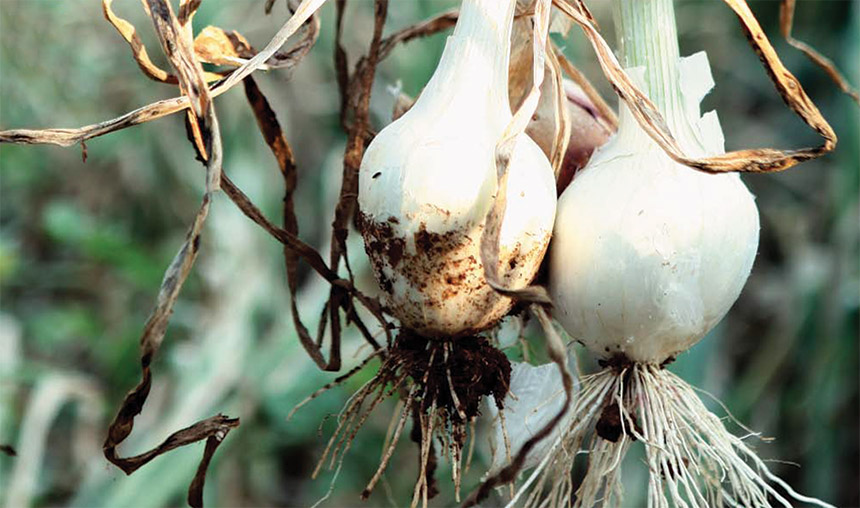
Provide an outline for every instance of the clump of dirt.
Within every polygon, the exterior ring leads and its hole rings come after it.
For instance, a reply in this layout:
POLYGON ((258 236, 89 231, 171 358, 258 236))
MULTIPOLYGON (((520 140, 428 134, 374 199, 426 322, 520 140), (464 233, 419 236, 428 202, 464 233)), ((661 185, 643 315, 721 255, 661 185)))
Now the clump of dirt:
POLYGON ((399 336, 391 355, 400 357, 402 368, 415 383, 423 383, 424 394, 422 408, 425 412, 434 400, 437 407, 445 409, 452 420, 470 420, 480 414, 480 402, 484 396, 492 395, 500 406, 507 394, 510 380, 511 366, 506 356, 482 337, 463 337, 451 340, 431 340, 405 332, 399 336))

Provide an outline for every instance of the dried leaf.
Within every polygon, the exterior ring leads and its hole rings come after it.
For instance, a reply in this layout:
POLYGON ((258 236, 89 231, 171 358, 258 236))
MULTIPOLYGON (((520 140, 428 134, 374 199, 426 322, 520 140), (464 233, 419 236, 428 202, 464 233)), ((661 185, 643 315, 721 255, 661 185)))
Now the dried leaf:
POLYGON ((724 0, 738 16, 748 40, 767 70, 770 78, 787 105, 824 139, 822 146, 792 150, 782 150, 766 148, 741 150, 710 157, 698 159, 687 157, 677 143, 659 111, 643 92, 636 87, 618 62, 609 46, 588 18, 582 0, 553 0, 555 5, 574 20, 583 30, 596 52, 603 71, 641 126, 670 157, 677 162, 701 171, 712 173, 731 172, 771 172, 784 170, 804 161, 816 158, 833 150, 837 139, 835 133, 806 94, 797 79, 785 68, 744 0, 724 0))
MULTIPOLYGON (((284 230, 296 236, 298 235, 298 224, 294 209, 293 195, 296 187, 296 169, 294 156, 273 110, 251 76, 244 80, 246 97, 254 112, 261 133, 277 160, 284 181, 285 189, 283 204, 283 212, 284 230)), ((323 370, 338 370, 330 368, 335 360, 326 361, 301 319, 297 304, 299 255, 285 244, 283 251, 285 263, 293 322, 301 343, 313 361, 323 370)))
POLYGON ((206 26, 197 36, 194 40, 194 52, 200 61, 217 65, 234 66, 242 65, 240 59, 250 59, 254 54, 252 47, 242 35, 235 31, 226 32, 221 28, 213 26, 206 26))
MULTIPOLYGON (((74 129, 64 129, 60 128, 39 130, 25 129, 16 129, 0 131, 0 143, 33 144, 52 144, 62 146, 70 146, 89 139, 166 116, 188 108, 190 104, 187 97, 183 96, 156 102, 143 107, 111 120, 74 129)), ((216 97, 227 91, 257 69, 265 66, 268 59, 273 56, 289 37, 311 18, 326 0, 304 0, 299 6, 294 14, 279 30, 266 48, 233 72, 227 79, 216 84, 210 91, 211 97, 216 97)), ((295 65, 298 61, 292 61, 288 65, 295 65)), ((293 55, 298 58, 304 54, 293 55)))
POLYGON ((552 323, 551 319, 546 311, 540 304, 530 304, 530 311, 537 316, 545 335, 547 348, 550 358, 557 366, 561 374, 565 398, 564 402, 558 413, 530 438, 524 443, 516 455, 508 465, 482 482, 479 488, 475 490, 463 504, 464 507, 476 506, 487 497, 493 488, 509 483, 515 480, 532 449, 544 439, 552 434, 557 425, 563 420, 571 405, 573 388, 573 378, 568 368, 567 355, 564 343, 552 323))
POLYGON ((499 240, 506 204, 508 168, 517 139, 525 130, 540 100, 541 88, 545 72, 545 55, 549 24, 550 0, 536 0, 535 7, 532 41, 533 48, 531 89, 507 126, 496 146, 495 158, 498 182, 494 203, 485 220, 485 226, 481 239, 481 257, 487 282, 493 289, 501 294, 524 301, 550 304, 551 300, 545 288, 536 285, 523 288, 512 288, 505 286, 502 278, 499 273, 499 240))
POLYGON ((586 95, 599 114, 599 118, 612 133, 618 130, 618 118, 615 112, 605 101, 596 89, 580 70, 574 66, 565 56, 563 52, 558 47, 551 43, 558 62, 563 72, 580 87, 586 95))
POLYGON ((163 341, 174 304, 199 252, 201 231, 210 207, 212 193, 219 189, 221 174, 221 142, 217 119, 202 68, 196 59, 191 45, 190 32, 183 29, 166 0, 148 0, 148 11, 153 21, 164 51, 177 73, 181 88, 189 99, 194 116, 189 115, 194 128, 195 139, 200 140, 198 148, 206 160, 206 191, 200 208, 182 246, 167 270, 158 295, 156 305, 145 326, 141 341, 142 381, 126 397, 109 429, 103 448, 107 459, 129 474, 158 456, 180 446, 204 439, 208 440, 206 450, 189 489, 189 501, 194 506, 202 505, 202 490, 209 461, 217 446, 230 429, 238 426, 239 421, 219 415, 197 423, 170 436, 164 443, 149 451, 133 457, 119 457, 116 449, 133 430, 134 418, 140 413, 149 393, 152 379, 151 364, 163 341))
POLYGON ((162 83, 177 84, 178 80, 175 76, 160 68, 152 62, 145 47, 140 39, 134 26, 126 20, 115 15, 111 7, 113 0, 102 0, 102 5, 104 16, 119 33, 132 49, 133 57, 145 75, 151 79, 162 83))
POLYGON ((789 44, 802 52, 817 65, 822 68, 844 93, 848 95, 856 102, 860 105, 860 94, 853 88, 839 71, 831 60, 826 57, 807 44, 794 38, 792 32, 796 0, 783 0, 780 6, 780 21, 781 31, 784 37, 789 44))

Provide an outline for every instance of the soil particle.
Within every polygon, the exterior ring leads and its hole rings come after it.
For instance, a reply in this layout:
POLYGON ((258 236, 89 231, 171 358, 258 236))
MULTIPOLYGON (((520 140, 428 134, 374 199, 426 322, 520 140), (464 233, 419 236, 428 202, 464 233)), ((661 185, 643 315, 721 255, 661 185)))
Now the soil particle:
MULTIPOLYGON (((392 226, 399 223, 398 219, 394 217, 390 217, 384 222, 377 222, 372 220, 363 213, 359 213, 356 220, 357 226, 364 236, 366 244, 366 249, 369 254, 374 253, 386 257, 391 267, 394 268, 400 263, 404 256, 405 242, 402 238, 396 235, 392 226)), ((379 285, 383 285, 382 280, 379 285)), ((383 289, 390 290, 383 287, 383 289)))

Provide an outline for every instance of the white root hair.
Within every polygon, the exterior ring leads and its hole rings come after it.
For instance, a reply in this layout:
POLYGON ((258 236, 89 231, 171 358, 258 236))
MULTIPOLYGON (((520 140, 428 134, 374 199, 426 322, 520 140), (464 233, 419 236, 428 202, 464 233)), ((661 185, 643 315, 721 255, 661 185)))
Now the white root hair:
POLYGON ((709 411, 691 386, 673 373, 656 365, 631 364, 622 368, 611 367, 582 379, 580 396, 572 408, 574 417, 556 440, 552 450, 528 477, 508 506, 520 505, 520 498, 525 497, 523 506, 536 508, 562 506, 589 508, 595 506, 619 506, 622 502, 621 464, 632 443, 637 440, 645 444, 645 462, 648 468, 647 504, 649 508, 692 508, 722 506, 790 507, 800 502, 830 508, 826 502, 799 494, 770 471, 764 462, 745 441, 729 432, 721 419, 709 411), (576 491, 570 473, 576 458, 581 452, 588 455, 587 473, 576 491), (617 415, 613 422, 618 427, 614 442, 600 436, 595 430, 612 411, 617 415))

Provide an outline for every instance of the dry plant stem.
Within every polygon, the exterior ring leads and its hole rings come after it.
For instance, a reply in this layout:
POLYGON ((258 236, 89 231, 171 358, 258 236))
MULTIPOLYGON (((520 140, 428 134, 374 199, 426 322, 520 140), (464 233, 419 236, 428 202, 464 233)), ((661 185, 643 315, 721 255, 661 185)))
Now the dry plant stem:
MULTIPOLYGON (((365 146, 365 137, 370 126, 369 117, 370 96, 376 67, 379 60, 379 50, 388 7, 388 0, 375 0, 374 31, 367 56, 358 62, 354 73, 347 83, 346 98, 354 98, 354 103, 348 100, 342 104, 342 117, 351 111, 353 115, 353 122, 347 133, 348 137, 344 157, 341 190, 332 227, 332 236, 330 256, 330 265, 334 271, 338 268, 341 258, 346 258, 346 240, 349 230, 349 222, 355 210, 358 191, 358 173, 365 146)), ((340 33, 342 14, 338 16, 338 33, 340 33)), ((342 47, 338 46, 340 50, 337 54, 342 54, 344 61, 346 57, 342 47)), ((339 65, 338 75, 340 84, 342 70, 339 65)))
MULTIPOLYGON (((294 156, 274 112, 250 75, 244 82, 246 96, 253 110, 262 134, 277 160, 285 185, 285 194, 283 202, 283 212, 284 230, 298 237, 298 224, 294 209, 293 195, 296 187, 297 176, 294 156)), ((299 256, 295 250, 285 245, 283 250, 294 326, 299 336, 300 342, 315 363, 324 370, 340 370, 340 336, 333 324, 329 360, 324 358, 319 344, 315 342, 301 319, 297 304, 299 256)), ((380 347, 349 304, 347 298, 341 298, 336 302, 331 302, 331 307, 337 312, 342 306, 347 308, 349 318, 357 323, 370 344, 376 349, 380 347)), ((382 326, 387 330, 387 323, 383 319, 382 326)), ((338 288, 338 295, 343 294, 343 290, 338 288)))
POLYGON ((583 73, 572 64, 555 44, 551 42, 552 51, 558 60, 560 67, 569 78, 581 87, 584 92, 595 107, 600 115, 600 119, 611 132, 617 131, 618 127, 618 118, 615 112, 607 103, 583 73))
MULTIPOLYGON (((15 129, 0 131, 0 143, 31 144, 49 144, 67 147, 113 132, 161 118, 184 110, 189 107, 188 98, 183 96, 154 102, 113 119, 77 128, 55 128, 35 130, 31 129, 15 129)), ((446 19, 453 15, 449 12, 395 33, 381 41, 380 59, 386 57, 398 42, 407 42, 415 38, 429 35, 445 29, 452 25, 446 19)), ((213 98, 219 96, 235 84, 231 82, 228 87, 223 81, 214 84, 209 90, 213 98)), ((293 67, 298 64, 304 53, 291 53, 292 59, 283 61, 282 67, 293 67)))
POLYGON ((191 104, 195 139, 199 140, 206 163, 206 191, 200 208, 180 250, 167 270, 158 295, 156 306, 146 324, 141 341, 142 381, 126 397, 108 432, 103 448, 107 459, 129 474, 159 455, 180 446, 207 438, 207 443, 203 457, 188 492, 188 502, 193 506, 202 506, 202 492, 209 461, 227 433, 239 424, 239 420, 219 415, 209 418, 171 435, 164 443, 152 450, 133 457, 119 457, 115 448, 132 432, 135 416, 140 413, 150 390, 152 377, 150 366, 162 343, 176 299, 199 251, 201 229, 208 213, 213 193, 220 188, 222 154, 220 134, 212 100, 199 62, 195 59, 190 38, 180 25, 169 4, 164 0, 148 0, 148 9, 165 53, 176 71, 181 87, 191 104))
POLYGON ((773 172, 787 169, 801 162, 813 159, 832 151, 835 147, 837 139, 833 130, 807 95, 798 81, 784 66, 744 0, 724 0, 738 17, 749 42, 759 57, 776 89, 788 107, 824 139, 823 144, 817 147, 792 150, 782 150, 766 148, 741 150, 710 157, 698 159, 687 157, 672 135, 663 117, 652 101, 634 85, 617 60, 613 52, 589 18, 582 0, 552 0, 555 5, 581 27, 594 48, 604 73, 620 96, 627 104, 639 124, 660 147, 675 161, 701 171, 711 173, 734 172, 773 172))
MULTIPOLYGON (((545 333, 547 348, 550 358, 558 367, 561 373, 565 396, 565 400, 559 412, 526 442, 522 446, 510 464, 484 481, 467 499, 464 503, 464 507, 476 506, 486 498, 494 487, 514 481, 521 470, 526 458, 532 449, 545 438, 551 434, 571 408, 572 402, 573 379, 567 365, 567 357, 565 348, 562 340, 552 324, 551 319, 544 308, 538 304, 530 304, 530 311, 536 315, 545 333)), ((511 504, 515 502, 517 498, 513 498, 511 504)), ((576 413, 576 407, 572 410, 576 413)))
POLYGON ((860 105, 860 94, 853 88, 839 71, 831 60, 823 55, 807 44, 794 38, 792 32, 796 0, 783 0, 780 6, 780 23, 781 31, 784 37, 789 44, 802 52, 817 65, 824 70, 843 92, 849 96, 860 105))
POLYGON ((159 82, 173 84, 178 84, 178 80, 175 76, 160 68, 152 62, 145 47, 140 39, 134 26, 126 20, 115 15, 111 7, 113 0, 102 0, 102 8, 104 16, 130 46, 134 58, 144 75, 153 80, 159 82))
POLYGON ((552 304, 545 288, 536 285, 523 288, 514 288, 506 287, 499 272, 499 241, 506 204, 508 173, 508 167, 518 138, 525 130, 538 104, 540 96, 540 88, 544 78, 545 52, 549 26, 550 0, 537 0, 535 4, 535 18, 532 37, 533 47, 533 66, 532 87, 506 128, 496 146, 495 157, 497 176, 497 189, 493 205, 487 215, 481 239, 480 251, 485 277, 489 286, 499 293, 522 301, 552 304))

